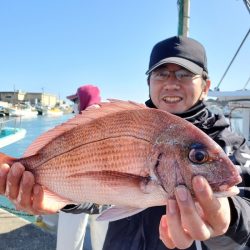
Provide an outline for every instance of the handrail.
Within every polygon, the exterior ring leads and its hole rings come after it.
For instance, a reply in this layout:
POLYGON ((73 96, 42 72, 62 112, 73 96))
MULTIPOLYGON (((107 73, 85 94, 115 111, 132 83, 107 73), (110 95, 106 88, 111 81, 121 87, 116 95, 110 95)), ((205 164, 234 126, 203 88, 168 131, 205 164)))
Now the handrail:
POLYGON ((11 118, 5 119, 7 118, 0 118, 0 131, 5 127, 7 123, 14 122, 14 128, 16 129, 18 125, 17 122, 18 124, 17 119, 19 118, 19 127, 21 127, 21 115, 20 117, 11 118))

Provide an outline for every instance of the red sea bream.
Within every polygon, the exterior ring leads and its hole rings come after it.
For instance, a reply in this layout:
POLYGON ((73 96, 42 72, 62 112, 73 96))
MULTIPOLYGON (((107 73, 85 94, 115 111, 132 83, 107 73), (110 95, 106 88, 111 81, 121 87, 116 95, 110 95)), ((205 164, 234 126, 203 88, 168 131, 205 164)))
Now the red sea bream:
POLYGON ((42 135, 32 143, 26 151, 25 156, 19 159, 15 159, 2 154, 0 156, 0 163, 12 163, 19 160, 27 169, 33 173, 37 182, 43 186, 47 194, 53 195, 55 199, 64 199, 65 203, 74 203, 93 202, 99 204, 112 204, 121 207, 127 207, 139 209, 166 204, 167 197, 173 197, 175 185, 182 184, 188 187, 192 193, 191 180, 196 175, 202 175, 207 179, 215 193, 222 196, 236 195, 234 186, 241 181, 238 171, 223 151, 211 138, 187 121, 162 110, 148 108, 143 105, 125 101, 111 100, 101 103, 99 108, 88 108, 80 114, 63 124, 58 126, 42 135))

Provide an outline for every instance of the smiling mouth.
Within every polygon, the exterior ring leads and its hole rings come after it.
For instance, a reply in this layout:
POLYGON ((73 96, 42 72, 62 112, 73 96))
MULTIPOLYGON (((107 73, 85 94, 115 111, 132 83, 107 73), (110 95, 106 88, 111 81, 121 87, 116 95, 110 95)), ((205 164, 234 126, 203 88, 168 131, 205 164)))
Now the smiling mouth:
POLYGON ((167 97, 163 97, 162 100, 167 103, 177 103, 183 100, 182 99, 181 97, 173 96, 165 96, 167 97))

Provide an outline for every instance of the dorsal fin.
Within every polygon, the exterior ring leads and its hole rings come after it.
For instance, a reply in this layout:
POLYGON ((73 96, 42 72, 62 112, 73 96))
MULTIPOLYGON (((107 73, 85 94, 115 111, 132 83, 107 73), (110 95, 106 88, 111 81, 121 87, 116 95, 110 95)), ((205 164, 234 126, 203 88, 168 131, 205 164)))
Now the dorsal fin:
POLYGON ((96 106, 96 105, 91 106, 84 110, 78 115, 61 124, 46 132, 39 136, 25 151, 23 157, 27 157, 35 154, 42 148, 50 142, 55 138, 66 132, 79 125, 85 124, 95 119, 114 113, 121 111, 128 110, 142 109, 147 107, 145 105, 130 101, 125 101, 114 99, 108 99, 109 102, 102 102, 96 106))

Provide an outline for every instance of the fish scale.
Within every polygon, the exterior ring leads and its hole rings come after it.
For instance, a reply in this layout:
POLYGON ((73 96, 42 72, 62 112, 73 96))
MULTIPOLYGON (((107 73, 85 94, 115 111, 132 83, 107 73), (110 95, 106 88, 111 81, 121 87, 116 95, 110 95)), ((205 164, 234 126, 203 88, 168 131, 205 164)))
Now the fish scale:
POLYGON ((144 209, 148 207, 164 205, 169 197, 174 198, 174 190, 176 186, 181 184, 187 186, 193 195, 192 184, 192 178, 196 175, 202 175, 207 179, 216 195, 225 196, 231 196, 237 193, 234 187, 240 182, 241 178, 237 170, 218 144, 196 127, 183 119, 164 111, 149 108, 136 103, 116 100, 112 100, 108 103, 100 103, 100 108, 88 108, 74 118, 38 137, 27 149, 23 157, 19 159, 15 159, 0 153, 0 163, 11 163, 19 161, 30 171, 34 174, 36 182, 44 187, 44 194, 51 196, 57 201, 62 201, 66 204, 73 203, 93 202, 100 204, 111 204, 121 207, 129 207, 130 214, 134 209, 144 209))
MULTIPOLYGON (((139 111, 127 111, 110 116, 105 117, 98 120, 91 121, 89 124, 80 125, 65 133, 61 136, 56 138, 39 151, 38 154, 40 155, 38 161, 40 165, 41 163, 40 157, 45 161, 58 155, 62 154, 71 150, 75 147, 80 147, 83 143, 88 144, 97 141, 103 140, 107 138, 128 136, 133 137, 137 137, 143 140, 147 140, 153 143, 156 139, 152 138, 158 135, 153 134, 157 127, 154 117, 158 118, 149 108, 146 113, 153 113, 146 116, 145 115, 140 117, 140 123, 134 123, 133 119, 139 111), (148 116, 148 117, 152 118, 149 121, 144 118, 148 116), (53 150, 49 149, 53 148, 53 150)), ((33 161, 31 166, 35 167, 36 163, 35 165, 33 161)))
MULTIPOLYGON (((35 177, 38 183, 42 183, 47 187, 58 192, 57 187, 62 187, 56 181, 51 183, 50 178, 56 179, 58 176, 57 170, 53 172, 53 166, 61 165, 61 169, 67 169, 60 178, 65 189, 64 194, 72 184, 71 175, 80 176, 79 181, 83 181, 82 186, 84 186, 85 181, 84 174, 94 172, 95 174, 95 178, 94 182, 100 182, 103 181, 107 183, 109 180, 115 183, 110 179, 115 178, 111 175, 100 176, 100 181, 96 173, 101 170, 106 171, 116 171, 122 164, 123 168, 119 170, 122 173, 132 174, 136 176, 141 176, 143 173, 148 172, 147 157, 146 157, 150 151, 150 145, 144 141, 141 141, 136 143, 134 138, 124 139, 120 143, 122 148, 117 148, 115 145, 115 141, 120 140, 116 138, 111 138, 112 142, 105 146, 105 141, 96 146, 95 143, 72 150, 68 156, 73 164, 69 165, 67 160, 62 163, 60 159, 65 157, 62 155, 51 160, 38 168, 35 172, 35 177), (95 151, 96 153, 95 157, 88 157, 89 153, 95 151), (131 147, 128 147, 127 139, 130 141, 131 147), (139 156, 136 149, 140 148, 139 156), (65 184, 69 181, 68 185, 65 184)), ((73 200, 75 196, 81 197, 84 192, 78 189, 79 193, 69 193, 67 197, 73 200)), ((90 197, 83 198, 89 200, 94 197, 90 195, 90 197)), ((73 179, 77 182, 77 176, 73 179)), ((117 183, 118 187, 119 189, 119 183, 117 183)), ((98 199, 97 202, 101 203, 98 199)), ((152 144, 151 149, 152 151, 152 144)))

